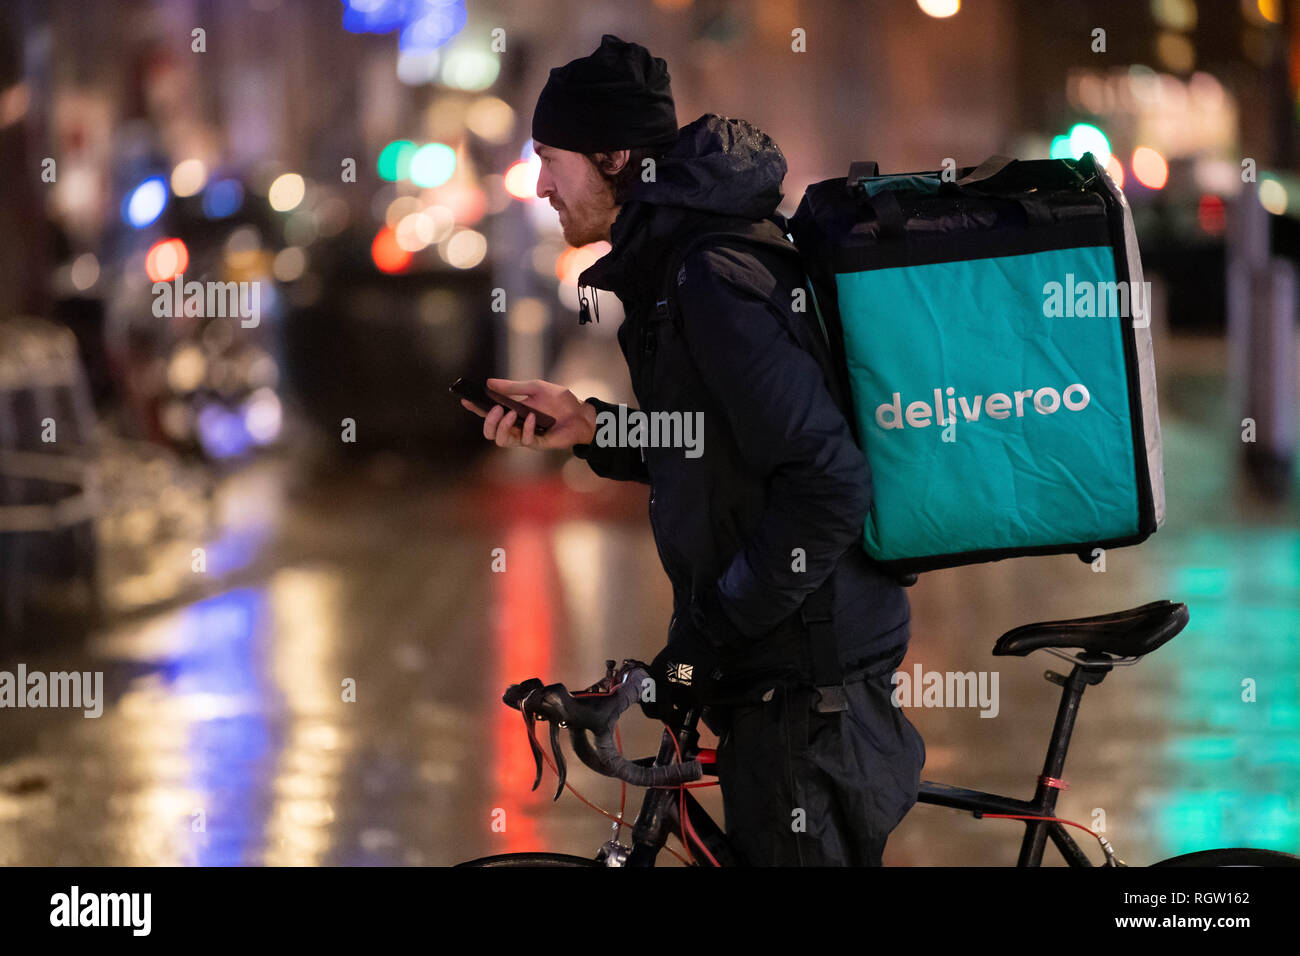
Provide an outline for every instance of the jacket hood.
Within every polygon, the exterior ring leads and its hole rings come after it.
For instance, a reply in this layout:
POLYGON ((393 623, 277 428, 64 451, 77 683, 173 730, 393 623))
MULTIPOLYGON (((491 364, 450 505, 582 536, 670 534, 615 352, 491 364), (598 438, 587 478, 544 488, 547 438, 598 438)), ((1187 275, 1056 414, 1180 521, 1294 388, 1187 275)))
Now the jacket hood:
POLYGON ((582 273, 578 284, 624 294, 656 278, 653 264, 670 247, 672 234, 702 213, 760 220, 773 214, 783 198, 781 185, 787 170, 786 158, 771 137, 743 119, 706 114, 679 130, 677 141, 657 163, 654 182, 638 182, 620 209, 611 229, 611 251, 582 273))

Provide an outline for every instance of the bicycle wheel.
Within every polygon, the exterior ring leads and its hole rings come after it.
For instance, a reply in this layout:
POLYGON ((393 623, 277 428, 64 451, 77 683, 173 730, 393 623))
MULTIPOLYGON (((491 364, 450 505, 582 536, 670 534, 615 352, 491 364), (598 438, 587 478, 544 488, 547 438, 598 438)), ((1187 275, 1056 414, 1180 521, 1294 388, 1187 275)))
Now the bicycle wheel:
POLYGON ((1239 866, 1300 867, 1300 856, 1272 850, 1249 848, 1219 848, 1185 854, 1151 864, 1152 867, 1218 867, 1239 866))
POLYGON ((498 854, 456 864, 456 867, 577 867, 602 866, 598 862, 592 859, 566 854, 543 852, 522 852, 498 854))

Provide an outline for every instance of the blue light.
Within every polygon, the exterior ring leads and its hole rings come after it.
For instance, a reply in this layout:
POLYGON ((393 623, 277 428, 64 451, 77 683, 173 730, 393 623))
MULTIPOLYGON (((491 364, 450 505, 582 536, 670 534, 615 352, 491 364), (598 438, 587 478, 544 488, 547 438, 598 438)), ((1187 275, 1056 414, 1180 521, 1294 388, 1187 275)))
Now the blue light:
POLYGON ((252 437, 247 433, 242 416, 215 403, 207 405, 200 410, 197 417, 197 430, 200 444, 212 458, 221 459, 237 457, 248 451, 252 444, 252 437))
POLYGON ((388 33, 405 25, 408 21, 407 4, 402 0, 343 0, 344 5, 343 26, 346 31, 356 33, 388 33))
POLYGON ((422 147, 415 152, 410 162, 409 177, 414 184, 426 188, 434 188, 447 182, 453 174, 456 166, 456 152, 449 146, 442 143, 431 143, 422 147))
POLYGON ((122 213, 125 222, 135 228, 142 229, 152 225, 161 215, 167 204, 168 190, 165 180, 158 175, 145 180, 128 195, 123 204, 122 213))
POLYGON ((210 184, 204 192, 202 202, 205 215, 213 219, 225 218, 236 212, 243 203, 243 189, 237 180, 225 179, 210 184))
POLYGON ((382 34, 401 29, 398 48, 404 52, 430 52, 443 46, 463 29, 468 19, 464 0, 343 0, 343 28, 349 32, 382 34))
POLYGON ((408 22, 399 39, 399 49, 403 51, 431 51, 444 45, 463 29, 467 20, 467 13, 463 2, 452 0, 436 4, 430 0, 423 15, 408 22))

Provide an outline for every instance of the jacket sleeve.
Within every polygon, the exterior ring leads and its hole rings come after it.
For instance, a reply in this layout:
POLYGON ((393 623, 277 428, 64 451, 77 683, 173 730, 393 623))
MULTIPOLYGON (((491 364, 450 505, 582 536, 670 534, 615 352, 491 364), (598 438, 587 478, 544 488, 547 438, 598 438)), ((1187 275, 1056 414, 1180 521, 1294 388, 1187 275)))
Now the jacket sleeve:
POLYGON ((677 289, 687 347, 724 416, 745 463, 766 482, 766 505, 754 536, 741 547, 717 584, 719 602, 739 632, 753 639, 782 623, 831 574, 845 550, 861 537, 872 494, 869 467, 827 385, 819 362, 791 336, 778 312, 789 297, 767 270, 739 273, 727 250, 699 249, 687 257, 685 283, 677 289), (802 549, 807 565, 797 571, 795 549, 802 549))
MULTIPOLYGON (((642 450, 638 447, 624 446, 600 446, 594 442, 589 444, 576 444, 571 448, 575 456, 586 461, 596 475, 616 480, 631 480, 649 484, 650 478, 642 450)), ((598 414, 604 411, 617 415, 619 407, 590 396, 585 401, 597 409, 598 414)))

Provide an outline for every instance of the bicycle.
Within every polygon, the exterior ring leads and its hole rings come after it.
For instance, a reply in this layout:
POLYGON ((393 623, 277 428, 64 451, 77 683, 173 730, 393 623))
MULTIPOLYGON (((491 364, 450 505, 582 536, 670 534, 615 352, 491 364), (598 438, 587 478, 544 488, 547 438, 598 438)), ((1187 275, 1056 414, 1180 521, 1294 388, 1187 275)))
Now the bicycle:
MULTIPOLYGON (((698 748, 700 713, 687 712, 676 735, 666 724, 658 755, 628 761, 619 750, 615 733, 619 716, 635 702, 647 673, 643 663, 626 659, 620 668, 610 659, 604 678, 584 691, 571 695, 562 684, 545 685, 536 677, 507 689, 502 702, 522 712, 537 769, 533 790, 540 784, 544 755, 533 732, 536 721, 548 721, 557 777, 557 801, 567 781, 558 730, 567 728, 575 754, 592 770, 648 789, 632 827, 632 846, 618 842, 623 818, 614 818, 620 830, 591 857, 545 852, 495 854, 458 864, 464 867, 533 866, 651 867, 671 834, 679 837, 695 865, 738 866, 738 861, 723 832, 689 791, 705 774, 716 776, 716 752, 698 748)), ((994 656, 1024 656, 1041 649, 1074 663, 1068 676, 1048 669, 1045 678, 1063 688, 1046 758, 1031 801, 929 781, 920 782, 918 802, 971 812, 975 817, 1023 819, 1025 826, 1017 867, 1040 867, 1049 838, 1070 867, 1096 866, 1067 832, 1066 825, 1082 828, 1098 841, 1109 867, 1127 866, 1104 837, 1081 824, 1054 816, 1067 751, 1084 689, 1100 683, 1114 666, 1130 666, 1175 637, 1189 621, 1187 605, 1164 600, 1105 615, 1029 624, 1008 631, 995 643, 994 656)), ((1225 866, 1300 866, 1300 856, 1266 849, 1231 847, 1189 853, 1150 864, 1162 867, 1225 866)))

